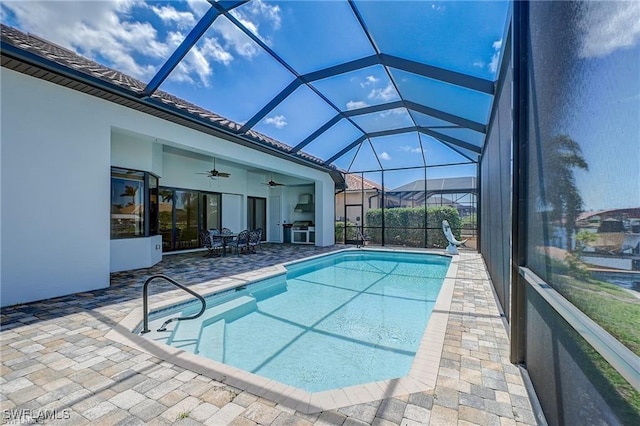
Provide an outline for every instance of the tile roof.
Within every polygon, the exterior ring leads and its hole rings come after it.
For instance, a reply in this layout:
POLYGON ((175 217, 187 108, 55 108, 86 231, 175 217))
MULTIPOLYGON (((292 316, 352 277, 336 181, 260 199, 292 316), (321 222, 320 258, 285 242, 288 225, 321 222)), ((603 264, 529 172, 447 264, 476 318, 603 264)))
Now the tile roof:
POLYGON ((345 179, 347 190, 374 190, 376 189, 381 190, 382 186, 379 184, 362 177, 361 175, 355 174, 345 173, 345 179))
MULTIPOLYGON (((476 178, 471 176, 469 177, 460 177, 438 178, 428 179, 426 182, 426 187, 428 191, 438 191, 442 192, 451 191, 463 191, 476 189, 476 178)), ((389 192, 423 192, 425 189, 425 179, 419 179, 391 190, 389 192)))
MULTIPOLYGON (((144 95, 145 83, 121 72, 97 63, 70 50, 33 35, 24 33, 14 28, 1 24, 1 37, 3 42, 72 70, 76 71, 127 91, 139 99, 140 104, 144 104, 144 95)), ((243 134, 238 132, 242 125, 180 98, 160 90, 156 90, 150 97, 150 99, 193 116, 208 125, 227 130, 251 142, 272 147, 291 156, 299 157, 331 170, 336 170, 334 166, 326 165, 324 160, 304 152, 292 153, 292 147, 258 132, 251 130, 243 134)))

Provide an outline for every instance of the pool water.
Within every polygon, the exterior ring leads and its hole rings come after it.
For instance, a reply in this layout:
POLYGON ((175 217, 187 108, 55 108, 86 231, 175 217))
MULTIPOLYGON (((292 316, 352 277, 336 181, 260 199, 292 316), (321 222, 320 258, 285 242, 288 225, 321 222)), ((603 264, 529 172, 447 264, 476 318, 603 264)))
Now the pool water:
MULTIPOLYGON (((382 252, 342 252, 287 266, 287 274, 265 280, 207 299, 207 311, 198 320, 178 321, 162 340, 168 344, 229 365, 311 392, 316 392, 370 382, 401 377, 408 373, 449 266, 450 258, 436 255, 382 252)), ((182 308, 181 313, 190 314, 198 310, 198 305, 182 308)), ((154 318, 153 325, 177 314, 154 318)))

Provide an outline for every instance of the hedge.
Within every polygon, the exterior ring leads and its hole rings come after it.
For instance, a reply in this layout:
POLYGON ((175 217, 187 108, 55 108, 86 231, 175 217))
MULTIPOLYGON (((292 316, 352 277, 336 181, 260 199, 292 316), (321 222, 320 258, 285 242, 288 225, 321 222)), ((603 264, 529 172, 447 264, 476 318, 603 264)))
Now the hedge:
MULTIPOLYGON (((448 243, 442 231, 442 220, 446 219, 449 223, 453 232, 457 239, 461 238, 462 221, 458 211, 452 207, 427 207, 426 212, 427 241, 425 245, 425 207, 416 207, 414 208, 388 208, 384 210, 385 245, 399 245, 415 247, 446 247, 448 243)), ((365 232, 373 244, 382 244, 382 209, 370 209, 366 214, 366 225, 365 232)))
MULTIPOLYGON (((343 243, 344 241, 345 224, 343 221, 335 222, 335 239, 336 243, 343 243)), ((347 220, 347 240, 356 240, 356 231, 355 224, 347 220)))

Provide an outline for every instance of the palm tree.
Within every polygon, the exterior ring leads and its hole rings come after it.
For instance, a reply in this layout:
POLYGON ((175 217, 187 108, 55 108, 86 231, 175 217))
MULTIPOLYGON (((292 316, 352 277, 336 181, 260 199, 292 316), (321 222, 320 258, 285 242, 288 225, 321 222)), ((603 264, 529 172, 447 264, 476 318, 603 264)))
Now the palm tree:
POLYGON ((130 205, 135 205, 135 200, 138 189, 138 187, 131 186, 126 184, 124 193, 120 194, 120 196, 128 196, 132 197, 132 201, 131 201, 130 205))
POLYGON ((583 207, 583 201, 575 182, 574 171, 579 168, 588 172, 588 165, 583 155, 579 144, 567 135, 563 134, 544 141, 542 146, 544 159, 544 203, 548 208, 548 219, 564 225, 567 233, 567 248, 570 252, 572 248, 571 240, 576 228, 576 220, 583 207))

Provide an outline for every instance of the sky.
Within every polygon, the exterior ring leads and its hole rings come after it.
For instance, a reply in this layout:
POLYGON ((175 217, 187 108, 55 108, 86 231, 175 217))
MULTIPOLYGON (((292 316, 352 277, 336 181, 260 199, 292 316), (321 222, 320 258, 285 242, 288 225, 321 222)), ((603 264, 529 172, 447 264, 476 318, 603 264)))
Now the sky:
MULTIPOLYGON (((292 71, 301 75, 374 54, 375 50, 346 1, 277 1, 253 0, 233 10, 232 15, 289 65, 291 70, 276 60, 225 17, 219 16, 159 88, 237 122, 245 123, 295 78, 292 71)), ((2 1, 2 22, 46 39, 148 83, 211 6, 206 0, 164 1, 121 0, 115 1, 2 1)), ((356 5, 376 45, 384 53, 488 80, 495 80, 508 14, 509 2, 411 1, 356 1, 356 5), (389 25, 389 16, 397 24, 389 25)), ((259 121, 254 129, 294 147, 341 111, 406 99, 482 123, 487 123, 492 100, 491 96, 396 69, 390 69, 390 75, 380 64, 312 82, 312 87, 303 85, 259 121), (317 95, 319 90, 333 106, 317 95)), ((352 122, 343 119, 320 138, 308 144, 303 150, 326 160, 362 135, 360 128, 367 132, 410 126, 452 126, 445 122, 403 108, 354 117, 352 122)), ((352 163, 354 151, 334 163, 339 167, 392 168, 424 164, 420 145, 439 145, 426 136, 412 132, 385 138, 373 138, 352 163), (366 151, 374 146, 378 160, 366 151)), ((440 146, 438 151, 426 155, 426 163, 469 161, 458 153, 440 146)), ((479 146, 483 135, 476 132, 456 133, 456 129, 442 129, 442 133, 454 134, 479 146)))
POLYGON ((640 47, 637 43, 635 49, 621 49, 601 57, 584 58, 591 78, 597 79, 602 84, 592 84, 584 87, 584 92, 579 94, 575 104, 575 114, 564 126, 563 133, 568 134, 580 144, 584 157, 589 167, 588 171, 575 171, 576 184, 580 188, 585 210, 596 210, 618 208, 640 207, 640 47))
MULTIPOLYGON (((219 16, 159 88, 237 122, 245 123, 295 78, 293 72, 301 75, 374 54, 374 49, 346 1, 277 1, 253 0, 233 10, 232 15, 291 67, 283 66, 226 18, 219 16)), ((558 132, 568 134, 580 144, 590 170, 574 172, 587 210, 640 206, 640 2, 585 2, 578 17, 580 76, 576 76, 570 114, 560 121, 558 132)), ((147 83, 211 6, 206 0, 164 1, 123 0, 103 1, 25 1, 5 0, 0 4, 2 22, 53 42, 147 83)), ((489 80, 495 80, 509 11, 509 2, 417 1, 354 1, 375 44, 384 53, 489 80)), ((258 121, 254 129, 294 147, 340 112, 405 99, 481 123, 487 123, 492 100, 491 96, 396 69, 376 65, 311 82, 311 87, 303 85, 258 121), (323 101, 314 90, 321 92, 327 99, 323 101)), ((357 171, 468 162, 475 155, 462 149, 455 151, 424 134, 413 132, 367 139, 333 162, 344 170, 357 171)), ((484 135, 470 130, 448 128, 451 123, 401 108, 343 119, 303 148, 308 153, 326 160, 358 139, 363 133, 410 126, 416 123, 480 146, 484 135)), ((429 167, 429 178, 476 174, 476 166, 429 167)), ((421 169, 405 173, 387 172, 384 186, 392 188, 424 175, 421 169)), ((367 177, 380 183, 379 173, 371 173, 367 177)))
POLYGON ((558 120, 556 133, 568 135, 579 144, 585 160, 589 167, 589 171, 575 170, 574 176, 582 197, 585 210, 602 210, 620 208, 640 207, 640 2, 595 2, 582 4, 578 17, 578 52, 570 89, 567 93, 567 109, 558 120))

